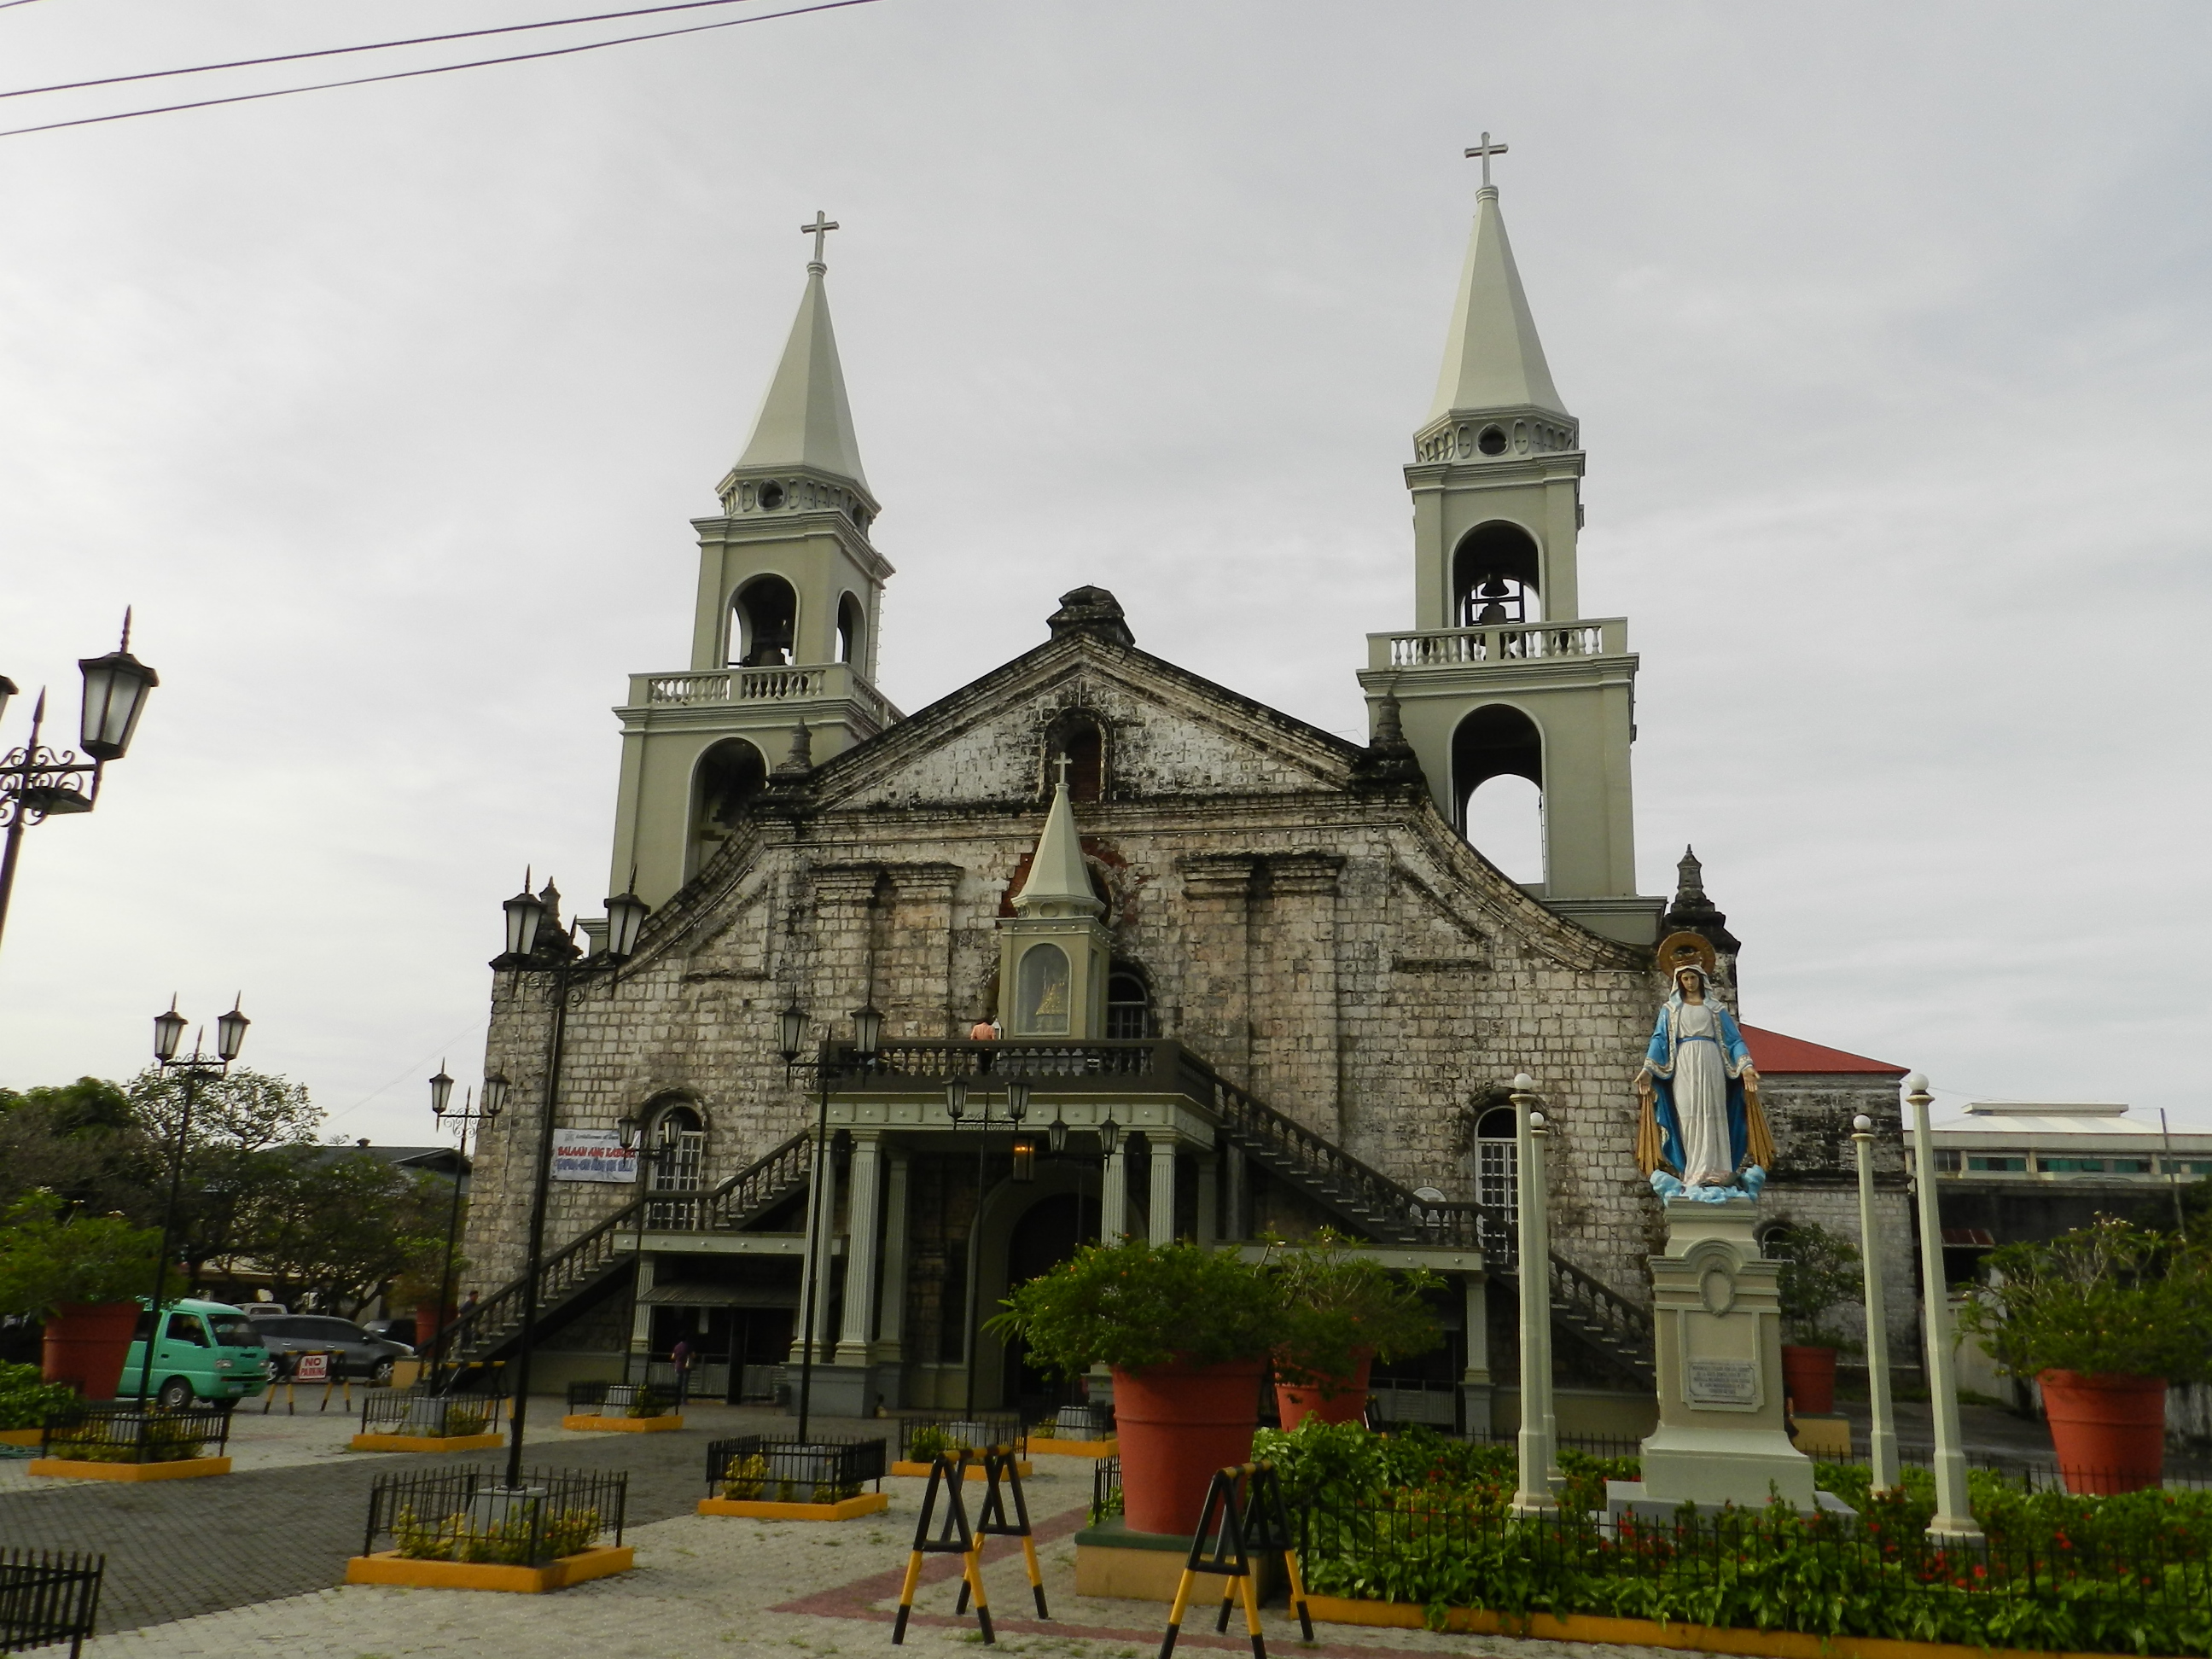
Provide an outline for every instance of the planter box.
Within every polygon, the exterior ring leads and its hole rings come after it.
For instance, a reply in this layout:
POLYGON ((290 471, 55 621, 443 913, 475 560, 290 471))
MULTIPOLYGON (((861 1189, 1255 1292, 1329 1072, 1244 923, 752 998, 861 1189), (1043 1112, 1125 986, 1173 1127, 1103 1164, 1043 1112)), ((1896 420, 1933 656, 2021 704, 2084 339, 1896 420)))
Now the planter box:
MULTIPOLYGON (((1132 1533, 1118 1517, 1076 1532, 1076 1594, 1169 1603, 1173 1602, 1192 1541, 1188 1535, 1132 1533)), ((1255 1558, 1256 1592, 1264 1601, 1285 1582, 1284 1562, 1279 1554, 1255 1558)), ((1202 1574, 1194 1594, 1192 1607, 1216 1605, 1221 1587, 1231 1581, 1202 1574)))
POLYGON ((1031 1458, 1042 1455, 1083 1457, 1094 1459, 1117 1455, 1119 1452, 1119 1438, 1110 1437, 1102 1439, 1079 1440, 1031 1437, 1027 1443, 1031 1458))
POLYGON ((562 1416, 561 1426, 565 1430, 587 1431, 635 1432, 658 1432, 678 1431, 684 1426, 682 1416, 673 1414, 653 1418, 608 1417, 587 1414, 569 1414, 562 1416))
POLYGON ((454 1452, 493 1449, 503 1444, 506 1437, 501 1433, 487 1433, 472 1436, 434 1437, 399 1434, 356 1433, 349 1442, 350 1449, 360 1451, 419 1453, 454 1452))
POLYGON ((1810 1455, 1849 1460, 1851 1455, 1851 1431, 1849 1419, 1842 1415, 1810 1415, 1801 1413, 1794 1419, 1797 1431, 1793 1443, 1799 1450, 1810 1455))
POLYGON ((38 1446, 43 1444, 43 1431, 38 1428, 0 1430, 0 1444, 21 1446, 38 1446))
POLYGON ((232 1461, 228 1455, 153 1462, 112 1462, 46 1458, 32 1460, 27 1472, 33 1476, 131 1482, 162 1480, 226 1475, 232 1472, 232 1461))
POLYGON ((602 1546, 538 1567, 406 1559, 392 1551, 349 1559, 346 1578, 347 1583, 542 1594, 633 1569, 635 1553, 632 1546, 602 1546))
MULTIPOLYGON (((1538 1640, 1626 1644, 1705 1652, 1753 1656, 1755 1659, 2112 1659, 2115 1656, 1990 1648, 1850 1636, 1825 1636, 1784 1631, 1742 1630, 1589 1615, 1506 1614, 1484 1610, 1447 1608, 1447 1630, 1455 1632, 1499 1634, 1538 1640)), ((1419 1605, 1312 1595, 1308 1598, 1310 1613, 1316 1621, 1383 1628, 1425 1630, 1425 1609, 1419 1605)))
MULTIPOLYGON (((899 1461, 892 1462, 888 1472, 893 1475, 927 1479, 933 1467, 931 1462, 899 1461)), ((986 1472, 980 1463, 972 1462, 967 1467, 966 1480, 979 1482, 986 1479, 986 1472)), ((1017 1461, 1012 1467, 1022 1479, 1030 1479, 1034 1471, 1033 1462, 1027 1461, 1017 1461)))
POLYGON ((720 1516, 775 1521, 842 1522, 882 1512, 888 1509, 888 1496, 879 1492, 860 1494, 836 1504, 790 1503, 710 1498, 699 1500, 696 1513, 704 1516, 720 1516))

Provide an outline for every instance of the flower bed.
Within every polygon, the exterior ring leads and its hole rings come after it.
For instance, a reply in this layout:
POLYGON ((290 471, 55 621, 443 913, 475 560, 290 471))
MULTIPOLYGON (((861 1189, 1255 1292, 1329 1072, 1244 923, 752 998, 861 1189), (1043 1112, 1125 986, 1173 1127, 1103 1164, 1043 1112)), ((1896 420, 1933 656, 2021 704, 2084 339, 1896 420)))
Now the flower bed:
POLYGON ((191 1462, 222 1454, 226 1447, 231 1416, 226 1408, 197 1408, 177 1412, 73 1402, 70 1407, 49 1415, 43 1430, 42 1459, 78 1463, 141 1464, 191 1462))
POLYGON ((1301 1568, 1314 1595, 1415 1604, 1441 1629, 1450 1608, 1606 1616, 1739 1628, 2075 1652, 2212 1655, 2212 1493, 2152 1491, 2106 1498, 2070 1497, 1978 1470, 1971 1479, 1974 1513, 1988 1534, 1985 1545, 1938 1547, 1923 1534, 1935 1508, 1931 1480, 1909 1470, 1902 1493, 1872 1497, 1864 1468, 1826 1467, 1821 1483, 1859 1510, 1858 1520, 1801 1516, 1786 1504, 1702 1516, 1689 1507, 1665 1523, 1605 1525, 1602 1482, 1633 1474, 1632 1460, 1559 1456, 1569 1480, 1559 1517, 1519 1521, 1510 1516, 1512 1461, 1505 1448, 1467 1446, 1419 1431, 1383 1437, 1351 1425, 1265 1437, 1258 1453, 1275 1462, 1302 1527, 1301 1568))
POLYGON ((609 1532, 620 1546, 626 1505, 626 1475, 532 1470, 520 1489, 509 1493, 487 1470, 470 1468, 380 1476, 372 1487, 369 1518, 361 1555, 369 1557, 388 1539, 392 1554, 405 1560, 535 1567, 582 1553, 609 1532))

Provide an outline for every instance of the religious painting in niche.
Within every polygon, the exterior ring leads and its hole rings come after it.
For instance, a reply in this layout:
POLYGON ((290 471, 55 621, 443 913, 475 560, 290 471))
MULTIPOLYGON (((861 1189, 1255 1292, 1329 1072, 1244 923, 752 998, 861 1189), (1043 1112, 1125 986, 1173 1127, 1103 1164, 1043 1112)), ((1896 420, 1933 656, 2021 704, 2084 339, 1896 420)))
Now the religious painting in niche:
POLYGON ((754 578, 739 589, 733 601, 730 643, 730 662, 741 666, 781 666, 793 661, 797 599, 792 586, 781 576, 763 575, 754 578))
POLYGON ((1066 953, 1054 945, 1042 943, 1032 945, 1023 956, 1018 967, 1017 1016, 1022 1033, 1048 1036, 1066 1034, 1069 1029, 1071 989, 1069 965, 1066 953))

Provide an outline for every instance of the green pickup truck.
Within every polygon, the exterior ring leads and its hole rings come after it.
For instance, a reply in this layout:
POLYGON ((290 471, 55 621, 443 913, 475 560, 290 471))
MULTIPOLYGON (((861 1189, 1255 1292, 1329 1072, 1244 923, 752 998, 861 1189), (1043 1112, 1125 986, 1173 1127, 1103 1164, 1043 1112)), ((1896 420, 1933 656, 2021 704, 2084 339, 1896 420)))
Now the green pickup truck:
MULTIPOLYGON (((164 1308, 161 1330, 155 1346, 149 1385, 157 1403, 167 1409, 184 1409, 197 1398, 221 1404, 260 1394, 268 1383, 269 1358, 252 1322, 236 1306, 198 1299, 181 1299, 164 1308)), ((155 1323, 151 1313, 142 1310, 118 1390, 123 1398, 138 1397, 145 1373, 146 1340, 155 1323)))

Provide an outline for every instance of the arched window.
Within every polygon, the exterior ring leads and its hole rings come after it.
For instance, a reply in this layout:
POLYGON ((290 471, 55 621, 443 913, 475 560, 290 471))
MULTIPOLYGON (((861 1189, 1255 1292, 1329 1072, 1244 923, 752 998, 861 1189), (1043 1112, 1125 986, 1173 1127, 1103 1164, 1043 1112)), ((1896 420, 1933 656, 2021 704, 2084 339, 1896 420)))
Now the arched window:
POLYGON ((761 751, 747 740, 732 738, 714 743, 701 757, 694 775, 691 842, 686 878, 701 868, 737 823, 742 806, 767 783, 769 767, 761 751))
POLYGON ((1763 1229, 1757 1235, 1762 1255, 1767 1260, 1781 1261, 1792 1260, 1795 1230, 1786 1223, 1775 1223, 1763 1229))
POLYGON ((772 666, 787 665, 793 660, 797 598, 792 585, 778 575, 759 575, 745 584, 734 596, 728 659, 734 666, 772 666))
POLYGON ((1518 526, 1500 520, 1478 526, 1459 542, 1453 558, 1454 616, 1456 626, 1469 627, 1540 621, 1540 552, 1533 538, 1518 526))
POLYGON ((854 595, 847 593, 840 600, 837 622, 838 662, 859 665, 864 661, 863 614, 860 604, 854 595))
POLYGON ((1048 942, 1032 945, 1021 958, 1018 969, 1017 1035, 1064 1036, 1069 1030, 1071 996, 1069 963, 1064 951, 1048 942))
POLYGON ((1110 973, 1108 982, 1106 1037, 1119 1040, 1142 1040, 1154 1036, 1148 987, 1139 975, 1125 969, 1110 973))
POLYGON ((648 1198, 647 1225, 653 1228, 688 1230, 697 1225, 696 1211, 705 1183, 705 1127, 698 1113, 688 1103, 675 1102, 647 1109, 647 1123, 643 1142, 648 1198))
POLYGON ((1460 722, 1452 742, 1452 789, 1462 835, 1515 880, 1542 880, 1542 806, 1543 762, 1541 734, 1533 720, 1519 709, 1506 704, 1493 704, 1475 710, 1460 722), (1525 787, 1507 781, 1525 781, 1525 787))
POLYGON ((1057 761, 1063 754, 1070 763, 1066 780, 1071 800, 1079 803, 1097 801, 1104 799, 1106 777, 1104 737, 1099 721, 1086 713, 1070 711, 1054 721, 1048 734, 1045 750, 1045 782, 1048 792, 1055 785, 1058 777, 1057 761))
POLYGON ((1478 1121, 1476 1131, 1476 1198, 1480 1203, 1504 1214, 1510 1225, 1517 1225, 1517 1146, 1516 1113, 1508 1106, 1486 1111, 1478 1121))

